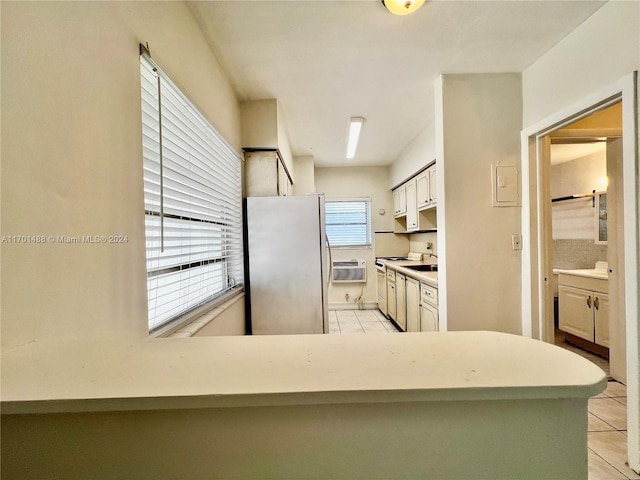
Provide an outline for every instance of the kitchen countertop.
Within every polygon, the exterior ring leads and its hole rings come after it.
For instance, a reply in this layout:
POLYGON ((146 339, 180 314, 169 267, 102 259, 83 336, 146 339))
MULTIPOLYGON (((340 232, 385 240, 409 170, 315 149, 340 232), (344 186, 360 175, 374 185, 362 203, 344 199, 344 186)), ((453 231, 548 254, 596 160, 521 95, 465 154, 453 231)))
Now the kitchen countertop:
POLYGON ((443 401, 586 398, 601 392, 606 385, 606 375, 595 364, 571 352, 547 343, 516 335, 494 332, 458 332, 351 335, 292 335, 174 338, 92 342, 36 342, 2 352, 2 380, 1 403, 3 416, 14 414, 144 410, 291 405, 443 401))
POLYGON ((433 262, 406 260, 395 261, 383 260, 383 263, 389 268, 391 268, 403 274, 433 286, 438 287, 438 272, 425 272, 413 270, 407 267, 413 265, 424 265, 433 264, 433 262))
POLYGON ((608 280, 608 274, 607 270, 595 269, 558 269, 554 268, 553 271, 554 274, 563 274, 580 276, 589 278, 602 279, 608 280))

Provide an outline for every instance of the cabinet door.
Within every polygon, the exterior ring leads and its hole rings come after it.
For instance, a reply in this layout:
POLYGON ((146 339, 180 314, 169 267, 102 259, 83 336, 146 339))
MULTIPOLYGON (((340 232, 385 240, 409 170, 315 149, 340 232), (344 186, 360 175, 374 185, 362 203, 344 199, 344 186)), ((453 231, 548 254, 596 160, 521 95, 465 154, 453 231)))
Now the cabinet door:
POLYGON ((387 286, 387 313, 389 317, 395 320, 396 318, 396 287, 395 283, 388 281, 387 286))
POLYGON ((400 326, 402 330, 407 331, 406 312, 406 277, 401 274, 396 274, 396 323, 400 326))
POLYGON ((387 304, 386 300, 387 292, 386 276, 384 272, 377 271, 377 289, 378 303, 378 307, 382 314, 386 316, 387 314, 387 304))
POLYGON ((404 185, 400 187, 399 188, 399 213, 402 214, 406 214, 407 205, 406 192, 406 186, 404 185))
POLYGON ((561 330, 592 342, 594 341, 594 333, 593 312, 592 307, 594 299, 594 294, 592 292, 563 285, 559 285, 558 289, 559 299, 559 328, 561 330))
POLYGON ((399 214, 400 210, 399 197, 399 193, 397 189, 393 191, 393 213, 395 217, 399 214))
POLYGON ((437 195, 436 172, 436 164, 429 168, 429 194, 430 198, 429 203, 431 204, 435 204, 437 200, 437 195))
POLYGON ((416 231, 418 228, 418 217, 416 199, 416 179, 412 179, 406 183, 406 225, 407 231, 416 231))
POLYGON ((411 278, 406 278, 406 298, 407 312, 406 316, 407 332, 416 332, 420 331, 420 306, 419 302, 420 296, 420 289, 418 281, 411 278))
POLYGON ((607 294, 596 292, 594 294, 595 298, 593 304, 594 308, 594 319, 595 339, 595 343, 609 348, 609 299, 607 294))
POLYGON ((430 170, 426 170, 420 174, 416 178, 416 186, 417 208, 420 209, 429 205, 430 201, 430 194, 429 190, 430 184, 430 170))
POLYGON ((420 324, 420 332, 427 332, 438 331, 438 308, 434 306, 427 303, 423 303, 421 307, 420 324))

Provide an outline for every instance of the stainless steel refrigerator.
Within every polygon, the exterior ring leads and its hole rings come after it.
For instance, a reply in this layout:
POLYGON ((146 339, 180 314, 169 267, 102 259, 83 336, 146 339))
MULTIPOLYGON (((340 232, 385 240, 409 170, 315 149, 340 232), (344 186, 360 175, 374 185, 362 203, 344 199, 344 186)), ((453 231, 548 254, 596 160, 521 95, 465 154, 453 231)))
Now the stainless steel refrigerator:
POLYGON ((247 301, 246 309, 248 330, 253 334, 316 334, 328 333, 327 290, 328 270, 324 202, 324 195, 304 195, 306 196, 248 197, 245 202, 245 222, 246 236, 245 240, 247 301))

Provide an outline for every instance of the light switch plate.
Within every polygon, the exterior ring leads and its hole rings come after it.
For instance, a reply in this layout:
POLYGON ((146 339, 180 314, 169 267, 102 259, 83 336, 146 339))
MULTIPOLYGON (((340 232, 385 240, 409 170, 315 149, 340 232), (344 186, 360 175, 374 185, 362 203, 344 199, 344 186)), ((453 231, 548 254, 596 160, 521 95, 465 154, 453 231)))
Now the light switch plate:
POLYGON ((515 250, 522 250, 522 236, 519 234, 513 234, 512 237, 512 249, 515 250))

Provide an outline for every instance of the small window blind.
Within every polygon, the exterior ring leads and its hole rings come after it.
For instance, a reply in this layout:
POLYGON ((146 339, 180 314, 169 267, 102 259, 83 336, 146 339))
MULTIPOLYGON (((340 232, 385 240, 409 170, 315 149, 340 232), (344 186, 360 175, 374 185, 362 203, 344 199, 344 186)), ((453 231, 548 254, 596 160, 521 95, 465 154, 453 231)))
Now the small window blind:
POLYGON ((241 157, 226 142, 152 60, 144 54, 140 56, 141 74, 142 122, 146 248, 149 329, 153 330, 242 284, 243 280, 242 218, 241 207, 241 157))
POLYGON ((332 247, 367 247, 371 246, 371 204, 370 199, 358 199, 354 200, 327 200, 325 203, 325 212, 327 236, 332 247))

